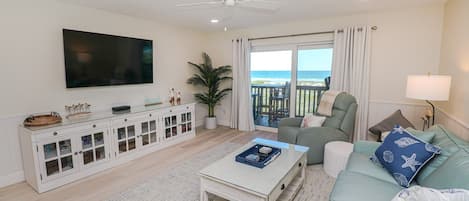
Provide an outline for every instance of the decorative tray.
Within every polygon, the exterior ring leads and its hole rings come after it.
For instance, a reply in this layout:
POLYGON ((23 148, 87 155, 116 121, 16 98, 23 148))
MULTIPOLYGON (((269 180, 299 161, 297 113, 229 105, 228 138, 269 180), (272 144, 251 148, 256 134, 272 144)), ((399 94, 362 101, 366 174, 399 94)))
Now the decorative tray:
POLYGON ((44 114, 32 115, 25 119, 23 124, 25 125, 23 126, 30 127, 43 126, 55 124, 63 122, 62 121, 62 119, 60 115, 56 112, 52 112, 48 114, 44 114))
POLYGON ((277 158, 281 153, 281 149, 269 146, 258 144, 256 144, 256 145, 237 155, 235 159, 238 162, 253 166, 259 168, 263 168, 269 164, 277 158), (265 147, 273 149, 272 150, 269 154, 264 154, 259 151, 262 147, 265 147), (256 155, 258 156, 258 160, 250 160, 246 158, 250 155, 256 155))

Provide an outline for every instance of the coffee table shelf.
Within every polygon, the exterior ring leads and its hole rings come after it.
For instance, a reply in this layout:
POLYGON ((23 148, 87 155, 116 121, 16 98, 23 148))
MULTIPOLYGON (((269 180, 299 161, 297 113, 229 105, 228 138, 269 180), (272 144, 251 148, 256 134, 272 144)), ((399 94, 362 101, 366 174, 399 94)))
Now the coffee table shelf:
POLYGON ((221 159, 202 169, 199 174, 201 183, 200 195, 201 201, 208 201, 208 193, 233 201, 270 201, 283 200, 292 201, 303 185, 305 179, 306 153, 309 148, 297 145, 293 145, 285 143, 257 138, 241 148, 221 159), (281 148, 282 152, 278 158, 267 166, 261 169, 244 164, 235 161, 235 156, 254 145, 255 144, 260 144, 274 147, 281 148))
POLYGON ((277 200, 278 201, 292 201, 295 197, 296 195, 303 186, 305 178, 300 175, 303 173, 299 172, 294 178, 284 191, 277 200))

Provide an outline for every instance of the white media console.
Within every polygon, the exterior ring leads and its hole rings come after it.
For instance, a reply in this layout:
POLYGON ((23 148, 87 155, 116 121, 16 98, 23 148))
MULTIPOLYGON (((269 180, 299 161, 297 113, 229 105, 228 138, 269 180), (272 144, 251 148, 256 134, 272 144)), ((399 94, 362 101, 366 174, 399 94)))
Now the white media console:
POLYGON ((26 180, 37 192, 41 193, 55 188, 140 157, 144 155, 189 139, 195 136, 195 102, 176 106, 164 105, 132 108, 132 112, 125 114, 115 115, 110 112, 96 113, 86 119, 70 121, 65 121, 61 124, 43 127, 19 127, 20 140, 22 151, 24 172, 26 180))

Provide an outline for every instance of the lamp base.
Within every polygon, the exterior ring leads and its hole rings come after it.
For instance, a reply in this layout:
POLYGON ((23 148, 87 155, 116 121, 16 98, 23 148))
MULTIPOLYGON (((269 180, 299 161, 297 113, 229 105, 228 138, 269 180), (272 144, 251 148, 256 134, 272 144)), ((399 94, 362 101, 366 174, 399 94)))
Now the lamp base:
POLYGON ((431 113, 432 113, 431 115, 432 121, 431 125, 433 126, 435 123, 435 107, 433 103, 432 103, 428 100, 425 101, 430 105, 431 105, 432 108, 431 113))

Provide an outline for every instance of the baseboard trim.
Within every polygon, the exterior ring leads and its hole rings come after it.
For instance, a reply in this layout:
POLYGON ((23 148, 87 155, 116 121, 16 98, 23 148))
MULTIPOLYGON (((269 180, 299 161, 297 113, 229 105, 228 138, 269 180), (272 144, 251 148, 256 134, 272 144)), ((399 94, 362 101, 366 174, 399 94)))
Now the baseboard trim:
MULTIPOLYGON (((223 126, 230 127, 230 125, 231 125, 229 121, 225 120, 218 120, 217 125, 223 126)), ((196 127, 199 127, 204 126, 204 120, 196 120, 196 127)))
POLYGON ((25 180, 24 173, 23 171, 18 171, 7 175, 1 176, 0 177, 0 188, 4 187, 21 182, 25 180))
POLYGON ((229 121, 223 120, 222 121, 218 121, 218 125, 229 127, 231 126, 231 123, 229 121))

